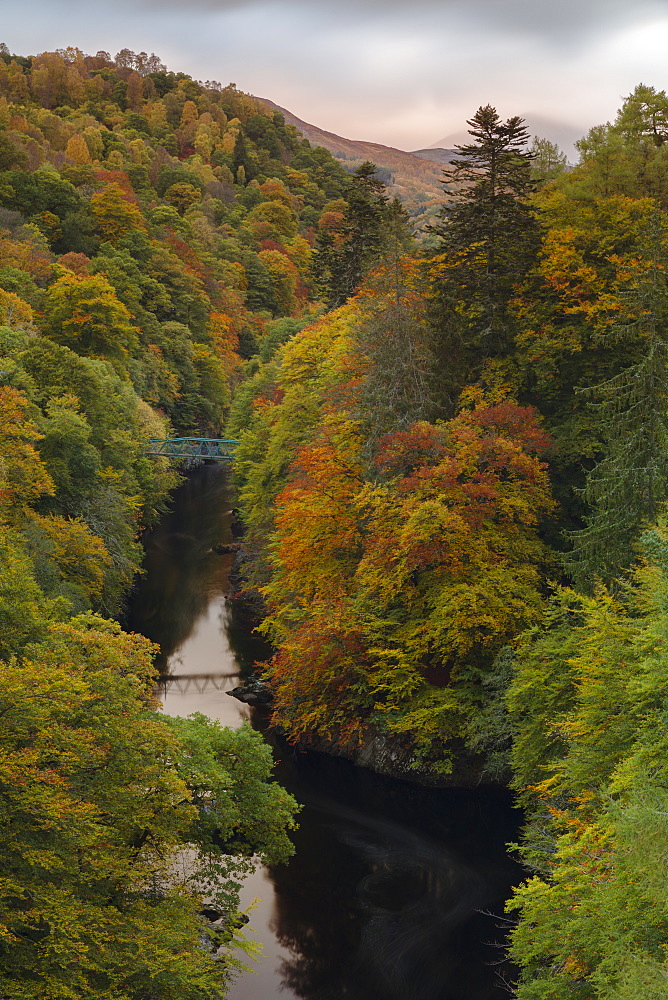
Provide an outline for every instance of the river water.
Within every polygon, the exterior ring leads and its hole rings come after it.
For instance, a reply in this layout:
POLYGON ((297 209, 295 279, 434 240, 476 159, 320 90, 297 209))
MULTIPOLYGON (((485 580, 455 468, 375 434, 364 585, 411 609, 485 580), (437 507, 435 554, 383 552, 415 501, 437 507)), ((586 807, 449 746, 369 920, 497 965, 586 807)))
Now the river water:
MULTIPOLYGON (((297 853, 288 865, 259 870, 244 885, 242 904, 250 909, 249 937, 262 943, 263 953, 253 972, 241 975, 231 987, 230 1000, 495 1000, 509 996, 502 980, 512 975, 503 961, 501 920, 504 900, 522 872, 506 853, 505 844, 516 837, 519 817, 503 790, 429 790, 379 776, 339 760, 278 747, 276 776, 303 805, 294 839, 297 853)), ((266 720, 226 694, 267 650, 234 617, 228 595, 232 556, 216 554, 215 546, 230 541, 230 495, 224 468, 208 464, 192 473, 175 495, 173 510, 146 540, 146 571, 132 598, 128 626, 161 644, 160 667, 165 677, 163 710, 177 716, 199 711, 233 727, 247 718, 262 731, 266 720)))

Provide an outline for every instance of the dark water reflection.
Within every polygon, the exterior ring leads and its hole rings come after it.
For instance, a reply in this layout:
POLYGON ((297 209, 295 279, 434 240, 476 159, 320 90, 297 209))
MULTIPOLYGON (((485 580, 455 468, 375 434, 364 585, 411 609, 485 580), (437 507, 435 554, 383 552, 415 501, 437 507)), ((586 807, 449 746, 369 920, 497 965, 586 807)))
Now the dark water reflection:
MULTIPOLYGON (((508 995, 498 974, 510 975, 496 942, 503 937, 497 921, 483 911, 502 913, 504 900, 522 872, 507 856, 504 845, 516 836, 519 816, 502 790, 434 791, 383 778, 343 762, 277 745, 277 777, 304 805, 295 839, 296 854, 288 865, 258 872, 244 891, 246 904, 260 898, 251 915, 250 936, 262 942, 266 952, 255 974, 242 975, 231 987, 230 1000, 300 999, 315 1000, 498 1000, 508 995)), ((199 710, 232 725, 238 725, 249 711, 224 693, 253 659, 267 651, 234 621, 227 595, 231 557, 215 554, 215 545, 230 540, 228 512, 231 504, 223 469, 207 465, 193 474, 176 496, 174 509, 147 541, 147 572, 136 592, 129 624, 161 644, 161 669, 186 680, 169 686, 164 701, 165 711, 183 715, 199 710), (216 687, 197 681, 213 673, 216 687)), ((264 718, 254 714, 253 725, 263 730, 264 718)))
POLYGON ((499 974, 511 975, 495 942, 503 938, 496 919, 479 911, 502 913, 509 886, 520 877, 520 869, 508 858, 503 845, 517 834, 517 816, 503 791, 432 791, 373 775, 346 763, 311 754, 283 760, 279 777, 305 805, 296 839, 297 852, 290 865, 271 871, 276 899, 273 928, 279 942, 292 954, 281 962, 280 975, 289 995, 310 1000, 334 1000, 339 997, 361 1000, 500 1000, 506 993, 499 974))
POLYGON ((231 554, 218 554, 217 547, 233 540, 230 525, 232 500, 226 470, 219 465, 207 464, 192 472, 175 494, 172 510, 145 539, 144 571, 132 596, 127 617, 127 627, 138 631, 159 644, 161 650, 156 662, 161 673, 176 672, 174 658, 198 629, 203 618, 217 616, 219 621, 206 631, 213 647, 220 645, 220 633, 230 652, 223 663, 212 648, 204 658, 200 649, 185 667, 191 673, 195 666, 209 665, 214 669, 230 669, 234 675, 269 653, 261 639, 249 635, 246 626, 236 620, 227 598, 230 589, 228 577, 235 557, 231 554))

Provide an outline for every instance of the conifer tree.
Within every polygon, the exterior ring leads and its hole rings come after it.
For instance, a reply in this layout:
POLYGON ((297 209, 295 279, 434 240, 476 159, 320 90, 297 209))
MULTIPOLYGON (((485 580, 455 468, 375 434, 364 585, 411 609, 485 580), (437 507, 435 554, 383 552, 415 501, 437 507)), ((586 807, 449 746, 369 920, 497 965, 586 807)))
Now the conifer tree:
POLYGON ((668 342, 664 333, 668 315, 668 231, 663 214, 657 210, 651 220, 638 257, 628 264, 622 276, 622 301, 625 314, 613 335, 626 333, 631 326, 647 341, 645 351, 637 362, 590 391, 602 425, 605 453, 588 475, 583 493, 590 507, 585 528, 572 534, 574 548, 567 561, 577 585, 587 588, 597 576, 609 583, 634 560, 633 544, 644 525, 656 522, 661 506, 668 498, 668 342))
POLYGON ((356 341, 363 359, 364 377, 359 388, 358 404, 369 448, 374 449, 382 436, 403 428, 416 421, 427 419, 432 413, 434 362, 426 307, 427 295, 423 273, 414 254, 414 242, 408 228, 408 218, 396 198, 388 207, 386 239, 382 265, 376 268, 363 284, 359 296, 359 310, 354 329, 356 341))
POLYGON ((469 378, 472 353, 478 358, 504 355, 508 345, 506 308, 514 285, 526 272, 534 260, 538 241, 536 223, 527 200, 534 187, 531 174, 532 153, 526 151, 528 133, 521 118, 513 117, 503 122, 494 108, 488 105, 480 108, 468 123, 473 142, 456 147, 460 155, 450 163, 455 173, 447 176, 448 184, 456 187, 431 230, 438 239, 439 249, 435 270, 437 307, 450 335, 446 351, 450 366, 459 364, 461 379, 469 378))
POLYGON ((334 308, 344 303, 355 291, 365 275, 379 261, 386 239, 388 217, 386 186, 377 176, 375 164, 365 161, 356 169, 350 186, 345 194, 347 204, 340 240, 336 241, 331 233, 324 233, 318 241, 315 265, 319 281, 329 305, 334 308))

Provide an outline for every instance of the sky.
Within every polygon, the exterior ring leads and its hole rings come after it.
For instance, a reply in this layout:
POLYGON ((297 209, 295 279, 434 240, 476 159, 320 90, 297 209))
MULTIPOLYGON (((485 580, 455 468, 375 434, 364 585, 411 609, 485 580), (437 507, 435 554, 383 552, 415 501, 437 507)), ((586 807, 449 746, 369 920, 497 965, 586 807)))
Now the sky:
POLYGON ((72 45, 92 54, 101 49, 114 54, 121 48, 157 53, 171 70, 187 72, 196 79, 235 83, 240 89, 274 101, 302 119, 337 134, 411 150, 464 140, 467 121, 481 104, 493 104, 502 116, 524 116, 533 132, 558 142, 572 156, 572 142, 594 125, 613 119, 622 101, 639 82, 668 90, 668 0, 225 0, 29 0, 0 0, 0 39, 14 52, 25 55, 72 45))

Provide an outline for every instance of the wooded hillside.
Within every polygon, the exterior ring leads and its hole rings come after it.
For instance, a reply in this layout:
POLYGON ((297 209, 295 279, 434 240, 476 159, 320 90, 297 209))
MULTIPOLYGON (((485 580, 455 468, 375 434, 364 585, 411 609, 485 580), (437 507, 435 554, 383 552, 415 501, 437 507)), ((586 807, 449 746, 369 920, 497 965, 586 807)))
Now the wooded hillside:
POLYGON ((3 677, 0 734, 3 854, 0 900, 0 991, 5 997, 84 996, 153 998, 220 997, 233 965, 238 883, 256 856, 278 862, 293 850, 284 830, 292 824, 295 801, 271 779, 271 754, 258 735, 246 728, 232 734, 205 720, 168 720, 154 711, 152 645, 139 636, 127 636, 114 621, 142 561, 141 532, 160 517, 180 476, 167 462, 144 455, 147 438, 183 434, 219 436, 245 361, 264 343, 279 343, 317 312, 311 259, 318 229, 340 224, 349 178, 325 150, 314 150, 276 115, 233 87, 197 83, 143 53, 86 56, 75 48, 23 58, 1 50, 0 57, 0 668, 3 677), (197 859, 188 878, 174 879, 173 858, 187 843, 197 859), (224 922, 213 930, 198 914, 204 892, 218 907, 224 922))

